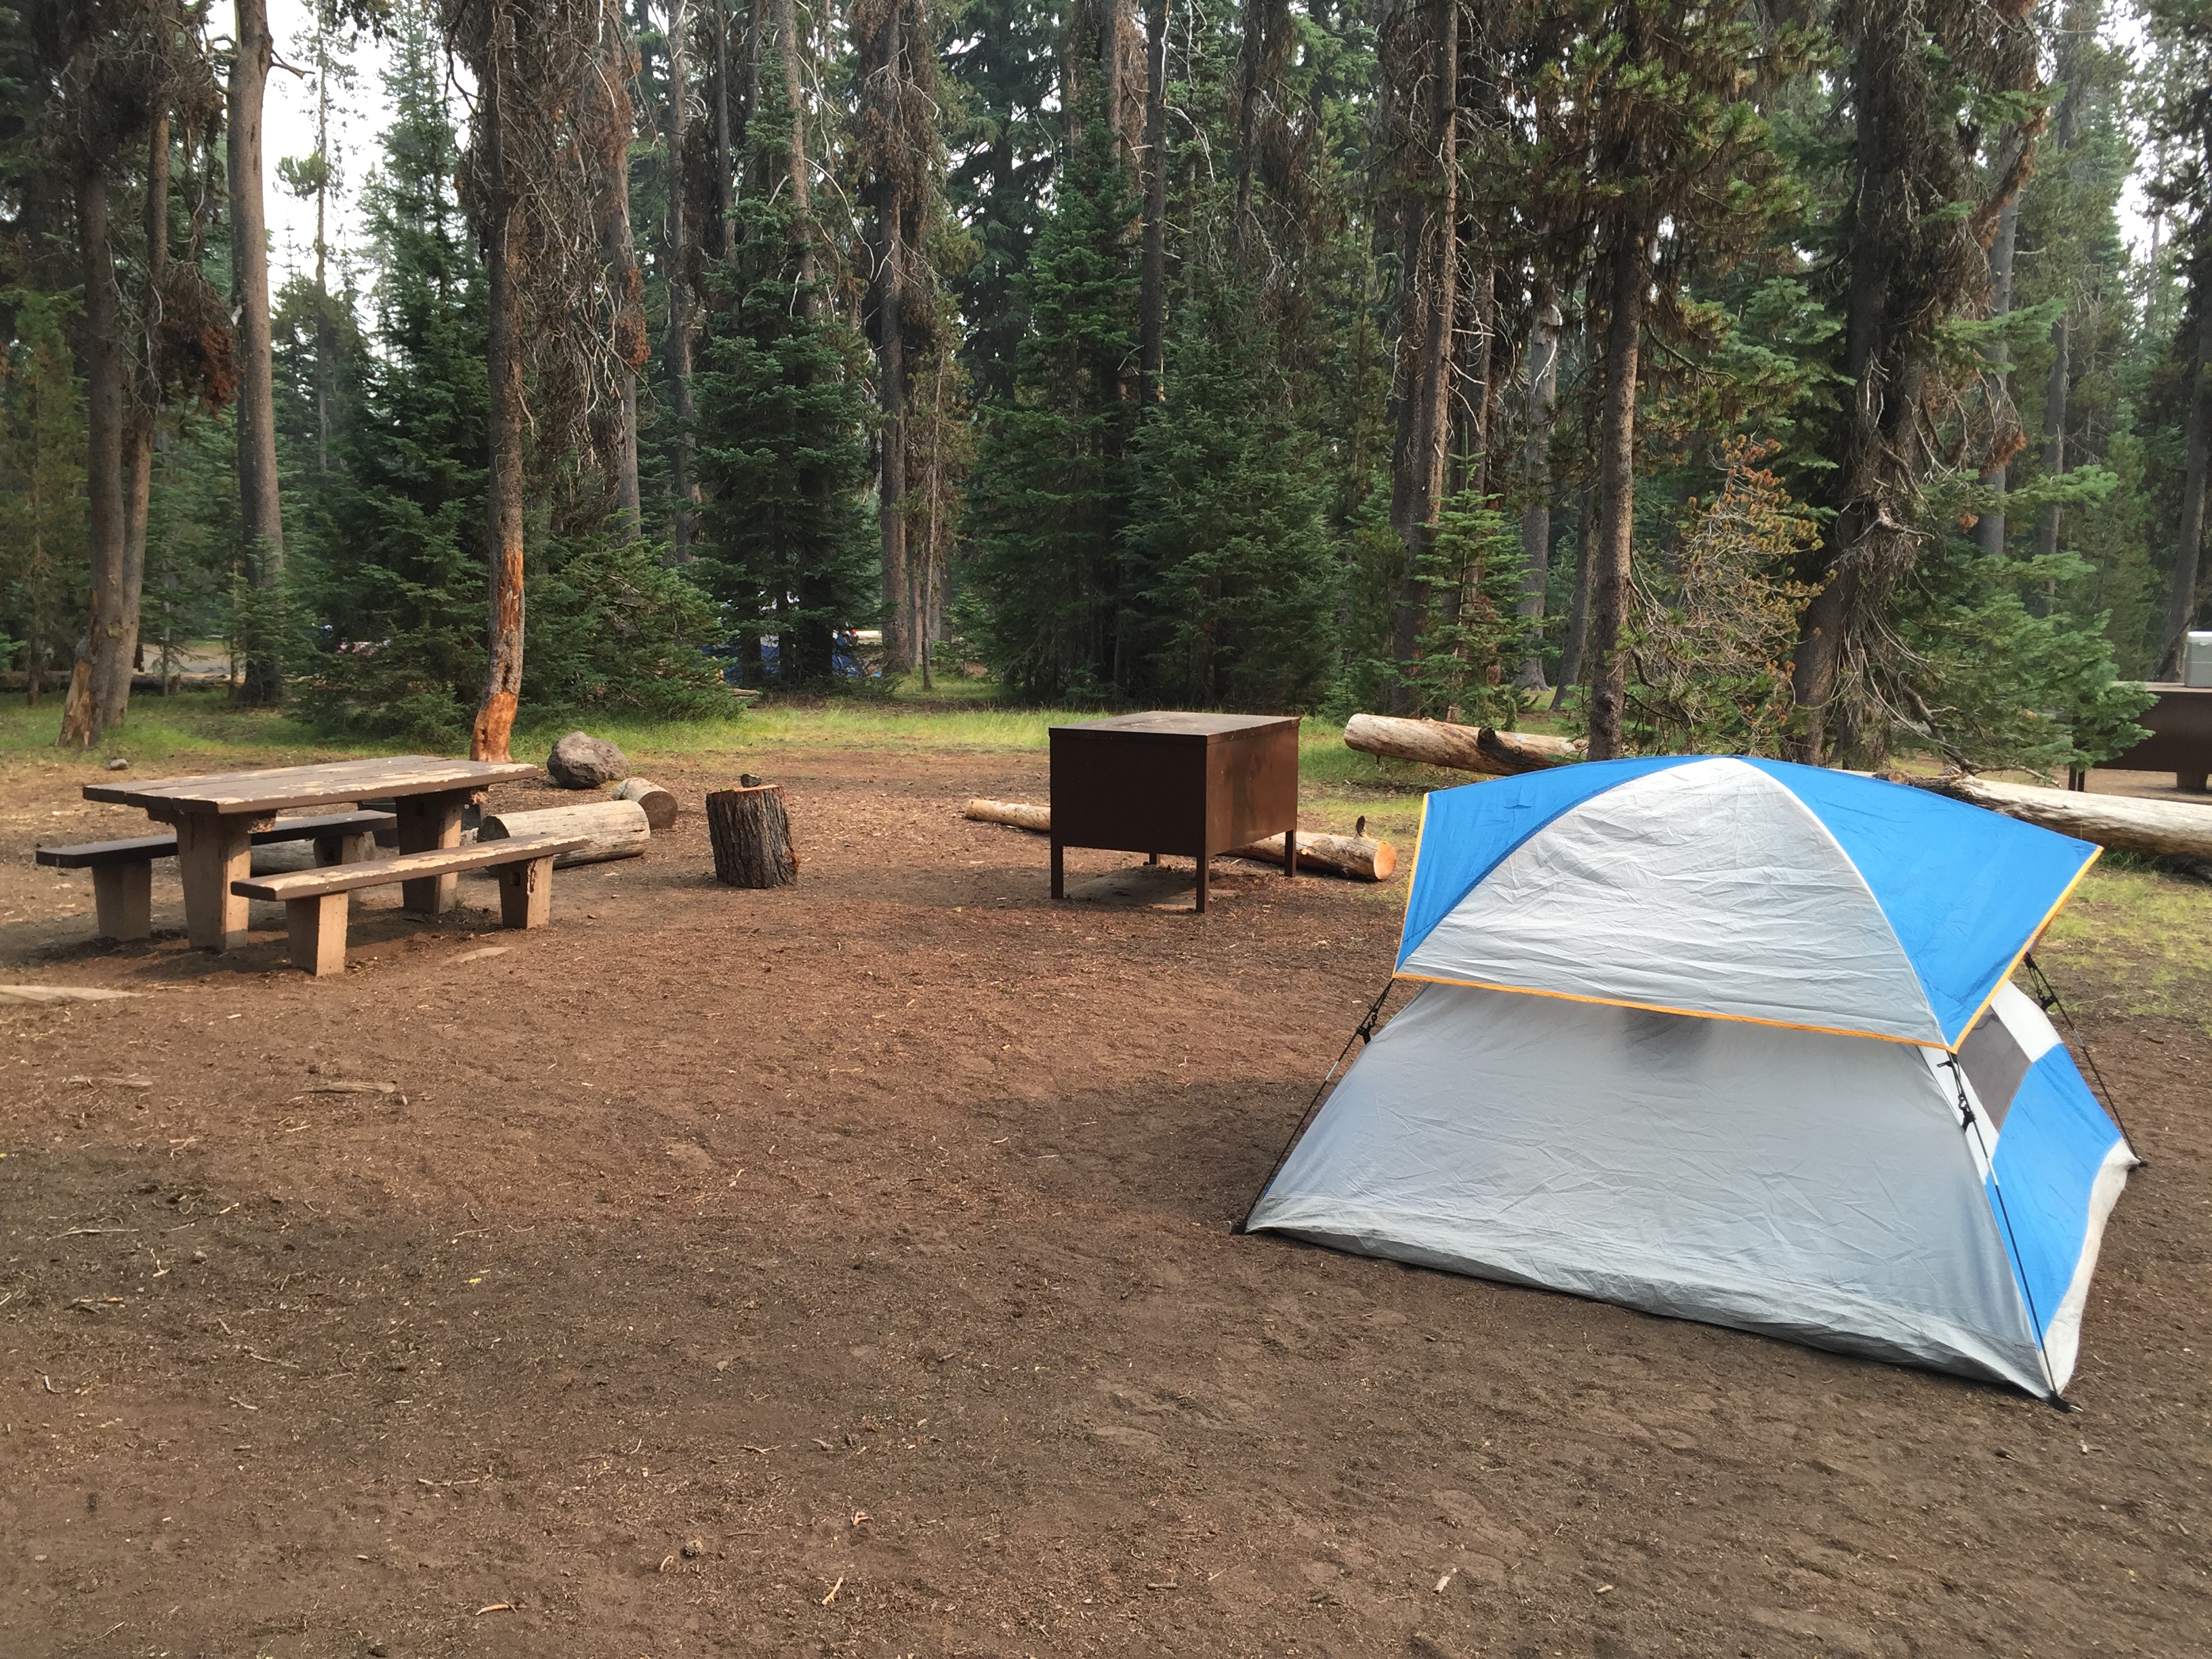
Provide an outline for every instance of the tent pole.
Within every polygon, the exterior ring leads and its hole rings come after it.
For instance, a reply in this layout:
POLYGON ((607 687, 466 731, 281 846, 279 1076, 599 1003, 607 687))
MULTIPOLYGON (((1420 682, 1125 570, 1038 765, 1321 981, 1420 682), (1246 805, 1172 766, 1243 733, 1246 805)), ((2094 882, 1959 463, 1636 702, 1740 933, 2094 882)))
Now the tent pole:
POLYGON ((1385 983, 1342 1049, 1290 1135, 1243 1215, 1231 1228, 1232 1235, 1245 1234, 1251 1217, 1298 1142, 1355 1042, 1371 1039, 1380 1011, 1396 982, 1395 973, 1385 983))

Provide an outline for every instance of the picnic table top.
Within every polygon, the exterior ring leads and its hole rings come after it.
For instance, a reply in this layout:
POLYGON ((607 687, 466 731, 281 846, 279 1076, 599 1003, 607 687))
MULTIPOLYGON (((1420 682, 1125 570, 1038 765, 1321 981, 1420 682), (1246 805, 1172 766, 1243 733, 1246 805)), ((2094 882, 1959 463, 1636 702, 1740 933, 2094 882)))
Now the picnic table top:
POLYGON ((141 782, 87 783, 82 791, 86 799, 137 806, 143 809, 222 814, 269 813, 285 809, 484 787, 492 784, 535 776, 540 769, 532 763, 477 762, 416 755, 329 763, 141 782))

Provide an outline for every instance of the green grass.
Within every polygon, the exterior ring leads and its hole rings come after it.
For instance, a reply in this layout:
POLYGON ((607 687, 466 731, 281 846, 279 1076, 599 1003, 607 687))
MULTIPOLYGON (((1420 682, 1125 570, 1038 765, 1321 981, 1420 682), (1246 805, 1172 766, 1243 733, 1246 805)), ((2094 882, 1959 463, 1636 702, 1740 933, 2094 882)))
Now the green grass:
POLYGON ((2094 867, 2051 928, 2037 956, 2068 1000, 2111 1017, 2123 1015, 2186 1019, 2212 1033, 2212 887, 2110 854, 2094 867))
MULTIPOLYGON (((811 699, 775 697, 716 720, 683 721, 592 717, 581 723, 623 747, 644 770, 659 757, 713 757, 732 762, 809 750, 895 755, 1044 754, 1051 726, 1089 717, 1079 712, 1011 706, 985 683, 956 680, 927 694, 910 684, 890 695, 845 694, 811 699)), ((2040 955, 2070 1000, 2103 1014, 2190 1018, 2212 1031, 2212 889, 2115 855, 2096 866, 2050 932, 2040 955)), ((95 771, 111 757, 127 757, 143 776, 407 751, 418 744, 331 737, 283 713, 239 708, 220 691, 191 690, 170 698, 134 697, 129 721, 87 757, 57 749, 61 698, 51 696, 34 711, 15 696, 0 701, 0 763, 39 762, 95 771)), ((1469 782, 1464 775, 1366 755, 1346 749, 1334 720, 1308 719, 1300 738, 1304 817, 1310 827, 1347 834, 1364 817, 1367 833, 1398 845, 1401 881, 1368 890, 1378 903, 1401 904, 1426 791, 1469 782)), ((525 720, 512 745, 518 757, 538 758, 576 719, 525 720)))

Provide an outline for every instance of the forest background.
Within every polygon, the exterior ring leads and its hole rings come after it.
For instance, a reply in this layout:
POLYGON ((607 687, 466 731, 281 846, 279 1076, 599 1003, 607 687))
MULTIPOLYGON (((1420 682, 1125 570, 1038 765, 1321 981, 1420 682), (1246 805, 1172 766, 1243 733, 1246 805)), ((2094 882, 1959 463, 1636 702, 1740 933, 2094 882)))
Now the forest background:
POLYGON ((0 14, 0 653, 26 697, 63 700, 62 741, 86 745, 125 721, 134 685, 168 684, 193 642, 220 641, 241 701, 289 703, 322 726, 503 757, 518 708, 677 715, 728 709, 727 684, 859 690, 985 665, 1010 696, 1056 704, 1391 711, 1497 723, 1555 708, 1600 755, 1695 749, 1864 763, 1903 748, 1967 764, 2062 768, 2112 754, 2203 608, 2207 470, 2212 457, 2212 0, 1655 3, 1635 0, 314 0, 299 39, 272 39, 266 0, 19 0, 0 14), (322 118, 303 154, 263 155, 270 76, 298 76, 322 118), (267 204, 277 193, 314 212, 308 257, 271 287, 267 204), (330 112, 358 100, 380 112, 373 148, 342 154, 330 112), (851 630, 881 629, 867 681, 849 679, 851 630), (2150 235, 2130 246, 2118 206, 2132 185, 2150 235), (360 177, 357 214, 333 210, 341 173, 360 177))

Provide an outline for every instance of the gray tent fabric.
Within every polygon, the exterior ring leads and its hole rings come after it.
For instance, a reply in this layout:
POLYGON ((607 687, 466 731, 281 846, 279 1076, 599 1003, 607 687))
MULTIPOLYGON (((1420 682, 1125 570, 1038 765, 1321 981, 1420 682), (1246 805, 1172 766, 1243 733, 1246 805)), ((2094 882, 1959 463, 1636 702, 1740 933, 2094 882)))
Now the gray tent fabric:
POLYGON ((1246 1224, 1365 1254, 1587 1296, 1665 1316, 1706 1321, 1826 1348, 2000 1380, 2039 1395, 2054 1393, 1957 1109, 1945 1054, 1899 1042, 1431 983, 1374 1039, 1298 1141, 1246 1224))
POLYGON ((1835 836, 1782 781, 1738 759, 1713 757, 1652 773, 1596 795, 1571 809, 1510 854, 1437 923, 1399 968, 1407 976, 1874 1036, 1944 1048, 1944 1031, 1888 918, 1835 836))

